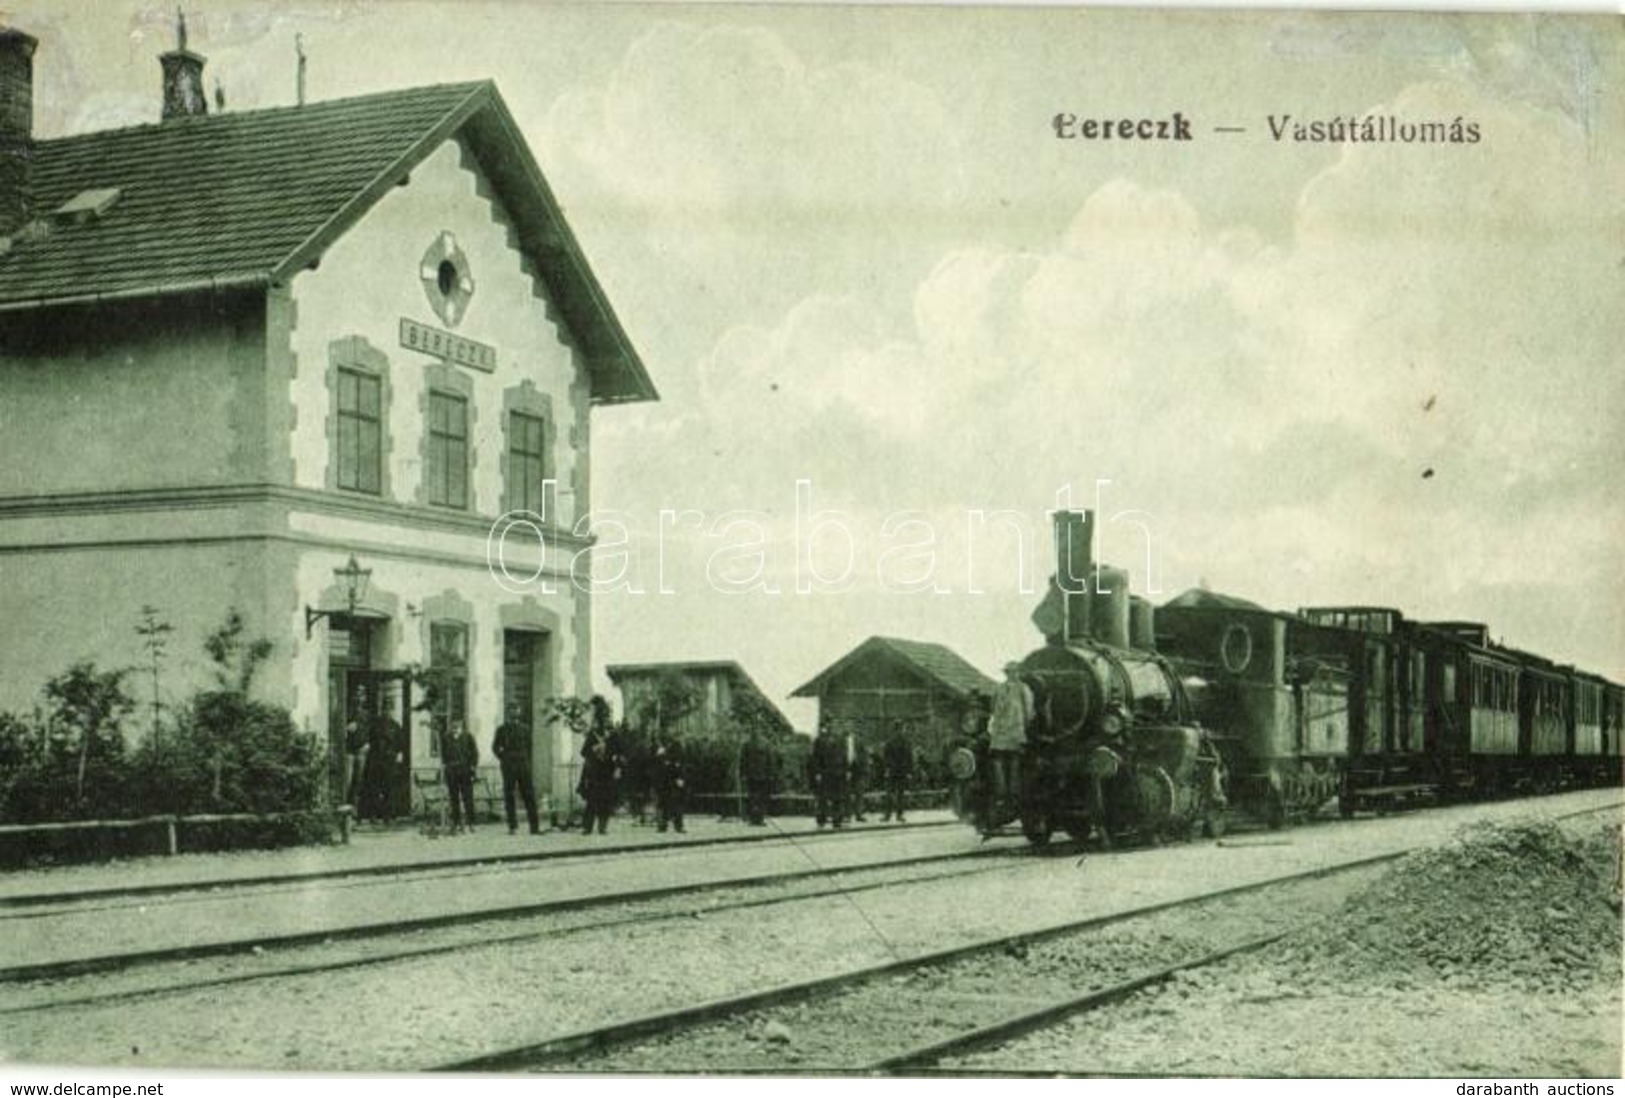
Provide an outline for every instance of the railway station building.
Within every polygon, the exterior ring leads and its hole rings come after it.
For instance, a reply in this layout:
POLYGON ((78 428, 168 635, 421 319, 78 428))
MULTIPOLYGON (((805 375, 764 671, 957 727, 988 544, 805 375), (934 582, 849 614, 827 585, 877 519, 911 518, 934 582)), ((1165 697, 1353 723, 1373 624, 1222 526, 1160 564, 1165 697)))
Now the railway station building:
POLYGON ((391 782, 400 812, 410 803, 411 773, 436 767, 440 721, 465 719, 489 763, 491 735, 512 703, 531 726, 538 793, 567 800, 575 747, 566 728, 539 719, 547 696, 590 694, 591 604, 570 570, 592 543, 577 521, 590 510, 590 417, 595 406, 657 399, 657 393, 497 88, 488 82, 410 88, 344 100, 242 112, 208 111, 201 58, 181 44, 161 58, 162 122, 45 140, 33 135, 34 37, 0 27, 0 621, 0 709, 28 709, 45 681, 81 659, 116 668, 140 662, 136 628, 147 605, 173 626, 165 688, 179 697, 207 681, 202 642, 234 610, 275 647, 255 690, 334 746, 348 718, 388 706, 409 729, 409 760, 391 782), (533 512, 543 536, 506 543, 508 569, 538 582, 498 584, 488 565, 488 534, 501 514, 533 512), (411 710, 427 671, 439 685, 437 722, 411 710))

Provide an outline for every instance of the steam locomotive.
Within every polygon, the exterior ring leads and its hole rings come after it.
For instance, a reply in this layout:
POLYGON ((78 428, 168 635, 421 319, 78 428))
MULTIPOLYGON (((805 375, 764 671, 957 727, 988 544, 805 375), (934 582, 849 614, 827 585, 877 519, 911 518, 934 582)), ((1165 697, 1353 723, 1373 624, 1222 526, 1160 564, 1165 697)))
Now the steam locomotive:
POLYGON ((1059 829, 1078 839, 1155 841, 1223 832, 1233 809, 1277 827, 1335 804, 1343 815, 1439 800, 1521 794, 1621 781, 1625 750, 1625 689, 1607 679, 1494 643, 1481 623, 1412 621, 1390 607, 1320 607, 1288 614, 1206 591, 1190 591, 1158 609, 1129 594, 1126 572, 1092 563, 1092 514, 1062 510, 1055 515, 1057 574, 1033 619, 1047 643, 1018 662, 1018 678, 1033 692, 1033 717, 1013 788, 996 788, 985 741, 958 748, 950 763, 973 822, 988 832, 1016 823, 1031 843, 1042 845, 1059 829))
POLYGON ((1114 568, 1092 568, 1092 513, 1064 511, 1056 515, 1057 574, 1033 619, 1049 642, 1019 662, 1018 680, 1032 692, 1033 715, 1014 787, 1001 790, 993 780, 986 745, 957 748, 950 762, 951 772, 965 784, 959 802, 973 806, 974 821, 988 832, 1018 821, 1029 842, 1042 846, 1060 829, 1081 842, 1096 833, 1105 844, 1130 836, 1152 842, 1187 836, 1198 830, 1214 836, 1226 828, 1226 766, 1213 735, 1197 720, 1189 693, 1172 663, 1154 650, 1149 603, 1129 597, 1127 574, 1114 568))

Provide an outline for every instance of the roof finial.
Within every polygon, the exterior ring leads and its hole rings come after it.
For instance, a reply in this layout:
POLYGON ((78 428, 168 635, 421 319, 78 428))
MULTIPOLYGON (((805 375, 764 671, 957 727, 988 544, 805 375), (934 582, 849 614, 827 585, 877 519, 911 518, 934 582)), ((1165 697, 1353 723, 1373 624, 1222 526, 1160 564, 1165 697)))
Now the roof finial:
POLYGON ((187 32, 185 18, 183 11, 178 5, 176 10, 177 18, 177 30, 178 50, 183 52, 187 50, 187 32))
POLYGON ((306 56, 303 50, 302 39, 302 34, 296 33, 297 74, 296 87, 296 101, 299 106, 304 106, 306 95, 306 56))

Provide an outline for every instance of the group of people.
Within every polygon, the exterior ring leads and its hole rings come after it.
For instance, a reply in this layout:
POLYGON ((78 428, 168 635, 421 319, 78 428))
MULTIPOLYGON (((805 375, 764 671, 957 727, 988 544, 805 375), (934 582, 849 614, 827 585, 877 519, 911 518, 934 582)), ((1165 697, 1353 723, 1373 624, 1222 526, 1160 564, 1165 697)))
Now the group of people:
MULTIPOLYGON (((620 787, 628 762, 624 746, 609 724, 607 704, 599 711, 595 700, 594 718, 582 750, 582 768, 577 790, 584 802, 583 834, 604 834, 619 801, 620 787)), ((685 756, 681 739, 672 732, 662 732, 655 737, 649 762, 656 807, 656 825, 659 832, 672 830, 683 834, 687 792, 687 780, 685 756)))
MULTIPOLYGON (((627 763, 622 743, 610 725, 608 704, 598 697, 592 699, 591 722, 582 747, 580 774, 576 791, 583 803, 581 833, 605 835, 619 800, 619 788, 627 763)), ((522 802, 531 835, 540 831, 531 760, 531 736, 519 705, 512 705, 506 721, 496 729, 492 747, 501 771, 504 809, 510 835, 518 832, 517 806, 522 802)), ((473 829, 472 786, 479 759, 478 746, 461 722, 454 722, 441 757, 449 792, 452 830, 473 829)), ((658 736, 653 757, 659 831, 684 831, 684 803, 687 789, 682 744, 674 735, 658 736)))
POLYGON ((866 804, 872 779, 878 774, 883 783, 885 813, 882 820, 905 822, 907 791, 915 769, 913 739, 906 721, 892 720, 881 746, 865 745, 849 724, 827 716, 822 719, 809 757, 808 776, 814 799, 816 826, 842 828, 849 818, 857 822, 866 822, 866 804))
MULTIPOLYGON (((653 793, 656 829, 684 833, 688 780, 683 742, 672 730, 657 732, 634 760, 610 719, 609 706, 595 697, 582 751, 577 791, 583 803, 582 833, 605 835, 630 775, 634 803, 653 793)), ((849 819, 865 822, 869 789, 877 776, 882 784, 884 820, 904 821, 909 786, 917 767, 908 721, 892 720, 881 743, 864 743, 849 723, 825 717, 812 746, 808 769, 818 827, 843 827, 849 819)), ((348 759, 346 795, 361 820, 388 817, 386 762, 404 766, 407 747, 403 728, 391 715, 387 699, 374 716, 358 716, 347 722, 345 743, 348 759)), ((521 805, 531 834, 541 833, 532 766, 532 736, 520 705, 513 704, 494 734, 490 749, 499 766, 508 833, 517 834, 521 805)), ((447 791, 448 823, 453 833, 475 830, 474 790, 481 758, 480 746, 462 719, 452 719, 441 738, 441 770, 447 791)), ((779 764, 777 751, 761 730, 753 727, 739 750, 739 775, 745 818, 751 826, 765 826, 779 764)), ((364 695, 356 711, 367 714, 364 695)))
MULTIPOLYGON (((518 831, 517 807, 522 802, 531 834, 540 834, 540 823, 531 765, 529 729, 522 721, 522 709, 517 705, 510 705, 506 720, 494 731, 492 753, 498 761, 507 826, 511 835, 518 831)), ((475 820, 473 789, 480 761, 479 746, 463 720, 453 719, 442 744, 441 767, 448 794, 449 821, 452 832, 473 831, 475 820)))
POLYGON ((346 756, 344 799, 353 808, 357 821, 382 821, 393 815, 389 792, 391 774, 396 767, 405 765, 407 746, 404 728, 393 714, 393 698, 381 697, 376 711, 370 706, 364 689, 357 696, 353 714, 346 723, 344 741, 346 756))

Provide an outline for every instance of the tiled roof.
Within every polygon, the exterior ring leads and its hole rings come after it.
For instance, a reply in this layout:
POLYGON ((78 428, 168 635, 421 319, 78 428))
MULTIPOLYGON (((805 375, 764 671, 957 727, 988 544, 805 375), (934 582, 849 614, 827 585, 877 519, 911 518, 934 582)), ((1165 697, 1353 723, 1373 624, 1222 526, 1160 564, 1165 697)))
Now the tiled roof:
POLYGON ((590 271, 494 85, 485 82, 423 87, 301 106, 173 119, 161 123, 37 142, 30 183, 33 225, 0 249, 0 312, 222 288, 271 285, 303 269, 415 166, 455 132, 470 142, 514 213, 523 243, 592 366, 595 397, 606 400, 651 399, 655 391, 590 271), (118 188, 118 198, 97 217, 51 219, 51 212, 87 190, 118 188))
POLYGON ((943 686, 956 695, 963 696, 973 692, 990 693, 998 684, 952 650, 940 644, 876 636, 869 639, 798 689, 792 692, 793 697, 816 697, 827 680, 861 660, 888 654, 908 664, 921 674, 943 686))
POLYGON ((464 83, 288 108, 212 115, 38 142, 31 179, 31 213, 42 217, 89 188, 119 188, 119 198, 105 214, 81 224, 54 226, 37 238, 23 241, 0 261, 0 302, 125 295, 167 286, 268 279, 311 238, 481 87, 464 83))

